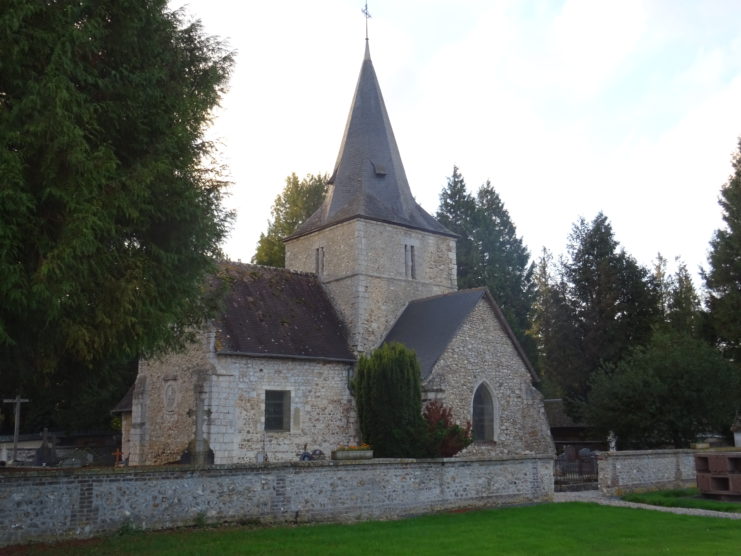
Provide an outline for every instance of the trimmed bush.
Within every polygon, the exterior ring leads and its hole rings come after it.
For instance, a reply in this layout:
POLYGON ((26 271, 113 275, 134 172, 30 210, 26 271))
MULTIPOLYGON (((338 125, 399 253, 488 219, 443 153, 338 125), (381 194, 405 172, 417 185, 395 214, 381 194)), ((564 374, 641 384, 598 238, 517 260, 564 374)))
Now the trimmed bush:
POLYGON ((381 345, 369 357, 361 356, 354 382, 354 387, 362 441, 371 445, 376 457, 424 457, 428 455, 427 451, 426 424, 422 417, 420 370, 415 353, 398 342, 381 345))

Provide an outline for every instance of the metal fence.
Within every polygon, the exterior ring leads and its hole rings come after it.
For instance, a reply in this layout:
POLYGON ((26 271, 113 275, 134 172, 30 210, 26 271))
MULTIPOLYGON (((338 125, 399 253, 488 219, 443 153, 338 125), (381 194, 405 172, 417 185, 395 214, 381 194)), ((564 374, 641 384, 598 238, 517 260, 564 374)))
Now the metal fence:
POLYGON ((560 455, 554 462, 554 480, 556 486, 565 486, 589 483, 597 483, 598 477, 597 458, 595 453, 579 455, 572 459, 560 455))

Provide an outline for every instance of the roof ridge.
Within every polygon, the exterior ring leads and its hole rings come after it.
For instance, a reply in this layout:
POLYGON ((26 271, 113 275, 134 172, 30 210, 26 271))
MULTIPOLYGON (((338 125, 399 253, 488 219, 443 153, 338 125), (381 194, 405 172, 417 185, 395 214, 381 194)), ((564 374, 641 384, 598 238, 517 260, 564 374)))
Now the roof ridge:
POLYGON ((240 261, 225 260, 220 262, 220 265, 231 265, 245 267, 250 267, 272 271, 295 274, 298 275, 304 275, 310 277, 318 277, 314 272, 291 269, 284 267, 275 267, 267 265, 263 265, 254 263, 247 263, 240 261))
POLYGON ((469 293, 478 292, 485 293, 489 289, 485 286, 482 287, 470 288, 448 292, 443 293, 430 296, 423 298, 419 298, 411 300, 409 304, 433 300, 435 299, 457 295, 464 293, 469 293))

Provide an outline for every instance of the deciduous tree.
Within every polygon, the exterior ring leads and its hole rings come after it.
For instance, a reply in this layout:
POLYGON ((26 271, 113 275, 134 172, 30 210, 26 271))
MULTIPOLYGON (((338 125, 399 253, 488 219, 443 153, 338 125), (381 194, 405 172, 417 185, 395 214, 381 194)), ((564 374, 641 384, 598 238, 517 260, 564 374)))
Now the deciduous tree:
POLYGON ((611 430, 617 434, 621 448, 654 448, 669 445, 679 448, 687 447, 701 433, 718 432, 727 434, 737 412, 741 407, 741 372, 706 343, 681 332, 670 330, 657 330, 649 345, 634 348, 621 362, 604 367, 593 376, 586 413, 588 422, 606 433, 611 430))
POLYGON ((285 267, 285 248, 283 240, 294 232, 298 226, 319 208, 326 194, 328 178, 327 174, 309 174, 301 180, 294 173, 286 178, 286 184, 281 194, 277 196, 271 210, 272 218, 268 223, 268 228, 265 233, 261 233, 255 254, 252 259, 252 263, 276 267, 285 267))

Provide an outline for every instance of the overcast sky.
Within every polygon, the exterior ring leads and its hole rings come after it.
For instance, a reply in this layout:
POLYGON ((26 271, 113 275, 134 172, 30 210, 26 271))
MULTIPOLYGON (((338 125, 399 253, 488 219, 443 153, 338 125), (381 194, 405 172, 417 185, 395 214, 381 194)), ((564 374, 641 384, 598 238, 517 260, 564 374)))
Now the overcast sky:
MULTIPOLYGON (((731 172, 730 158, 741 134, 741 0, 599 1, 371 0, 369 27, 371 54, 410 184, 417 201, 432 215, 453 165, 459 166, 471 192, 490 179, 535 258, 544 246, 558 254, 564 251, 571 226, 580 215, 590 220, 601 210, 610 218, 618 241, 643 265, 650 265, 659 250, 668 260, 680 255, 693 273, 706 264, 708 241, 722 222, 717 195, 731 172)), ((249 261, 269 218, 271 204, 290 174, 332 172, 363 56, 365 21, 359 0, 275 0, 260 2, 225 0, 177 0, 171 6, 187 5, 188 14, 201 19, 208 33, 224 37, 237 52, 235 73, 211 134, 222 142, 221 158, 234 182, 227 202, 238 214, 225 250, 229 258, 249 261)))

